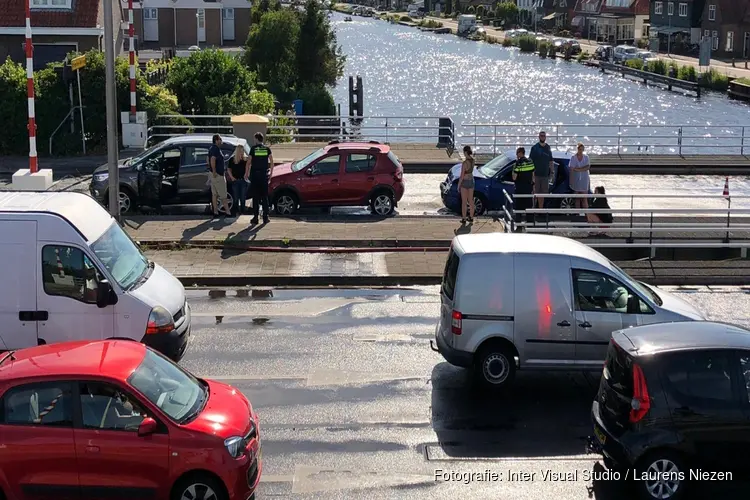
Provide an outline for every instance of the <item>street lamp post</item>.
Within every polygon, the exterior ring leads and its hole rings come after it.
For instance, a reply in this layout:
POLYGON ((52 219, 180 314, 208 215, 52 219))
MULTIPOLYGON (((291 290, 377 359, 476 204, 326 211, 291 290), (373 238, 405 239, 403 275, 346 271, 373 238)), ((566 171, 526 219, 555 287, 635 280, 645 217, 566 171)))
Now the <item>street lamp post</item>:
POLYGON ((119 142, 118 138, 117 107, 115 83, 115 61, 112 1, 103 0, 105 54, 106 94, 107 145, 108 155, 109 187, 109 212, 116 220, 120 221, 119 182, 118 157, 119 142))

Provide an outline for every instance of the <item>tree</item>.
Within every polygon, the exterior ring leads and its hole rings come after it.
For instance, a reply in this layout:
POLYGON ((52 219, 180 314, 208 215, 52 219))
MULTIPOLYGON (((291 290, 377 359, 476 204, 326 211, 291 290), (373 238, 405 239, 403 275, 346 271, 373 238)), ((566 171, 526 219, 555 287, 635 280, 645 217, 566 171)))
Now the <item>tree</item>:
POLYGON ((502 21, 506 25, 515 24, 518 18, 519 11, 517 6, 514 2, 508 1, 504 1, 506 2, 498 3, 495 10, 497 18, 502 21))
POLYGON ((259 24, 264 13, 281 10, 280 4, 278 0, 261 0, 258 2, 253 4, 250 15, 251 19, 251 26, 259 24))
POLYGON ((325 11, 321 7, 317 0, 308 0, 305 6, 305 11, 302 16, 297 51, 297 87, 328 85, 334 86, 343 73, 345 58, 337 44, 335 33, 331 26, 325 11))
POLYGON ((460 0, 452 0, 452 13, 458 16, 461 12, 460 0))
POLYGON ((300 26, 298 14, 290 8, 264 13, 259 23, 252 27, 246 44, 245 59, 246 65, 256 71, 260 80, 267 83, 267 88, 281 100, 290 98, 289 93, 297 81, 297 52, 300 33, 300 26))

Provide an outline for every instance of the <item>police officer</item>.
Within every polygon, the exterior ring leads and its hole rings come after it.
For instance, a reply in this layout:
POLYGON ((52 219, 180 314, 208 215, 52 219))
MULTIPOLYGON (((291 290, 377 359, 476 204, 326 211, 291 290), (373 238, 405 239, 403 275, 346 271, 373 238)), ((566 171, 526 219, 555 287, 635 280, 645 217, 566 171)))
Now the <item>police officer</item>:
POLYGON ((250 164, 249 171, 250 189, 253 200, 254 217, 251 221, 252 226, 258 224, 259 220, 259 214, 261 203, 263 207, 263 220, 266 225, 269 221, 269 198, 268 187, 273 169, 273 158, 271 149, 264 144, 264 137, 262 133, 258 132, 254 136, 256 144, 251 147, 249 156, 250 164))
MULTIPOLYGON (((512 178, 515 184, 515 194, 529 195, 533 193, 535 181, 535 167, 533 162, 525 157, 525 148, 519 147, 516 152, 517 160, 513 169, 512 178)), ((514 198, 514 207, 515 211, 531 209, 533 204, 531 197, 514 198)), ((533 221, 533 214, 526 213, 526 219, 527 223, 533 221)), ((520 222, 518 214, 516 217, 516 223, 520 222)), ((520 230, 525 231, 525 227, 520 230)))

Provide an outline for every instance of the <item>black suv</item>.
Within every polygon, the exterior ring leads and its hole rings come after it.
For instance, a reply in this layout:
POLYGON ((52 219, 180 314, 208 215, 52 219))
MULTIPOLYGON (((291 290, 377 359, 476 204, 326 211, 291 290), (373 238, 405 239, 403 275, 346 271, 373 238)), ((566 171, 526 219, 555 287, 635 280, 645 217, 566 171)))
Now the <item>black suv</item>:
POLYGON ((647 499, 674 500, 683 496, 691 482, 707 483, 716 481, 739 480, 749 476, 747 468, 750 449, 750 331, 734 325, 700 321, 655 324, 613 332, 597 396, 592 406, 594 435, 590 440, 590 448, 604 455, 604 463, 623 479, 635 480, 640 494, 647 499))

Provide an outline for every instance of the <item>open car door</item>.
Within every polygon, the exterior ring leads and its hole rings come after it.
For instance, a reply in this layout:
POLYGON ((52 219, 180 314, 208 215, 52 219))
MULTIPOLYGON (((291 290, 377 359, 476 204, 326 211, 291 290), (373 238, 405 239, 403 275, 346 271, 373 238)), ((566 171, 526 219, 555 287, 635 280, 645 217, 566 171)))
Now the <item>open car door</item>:
POLYGON ((161 161, 164 154, 158 154, 149 158, 138 167, 138 192, 139 190, 138 203, 139 207, 148 207, 161 211, 161 187, 163 179, 163 175, 161 161))

